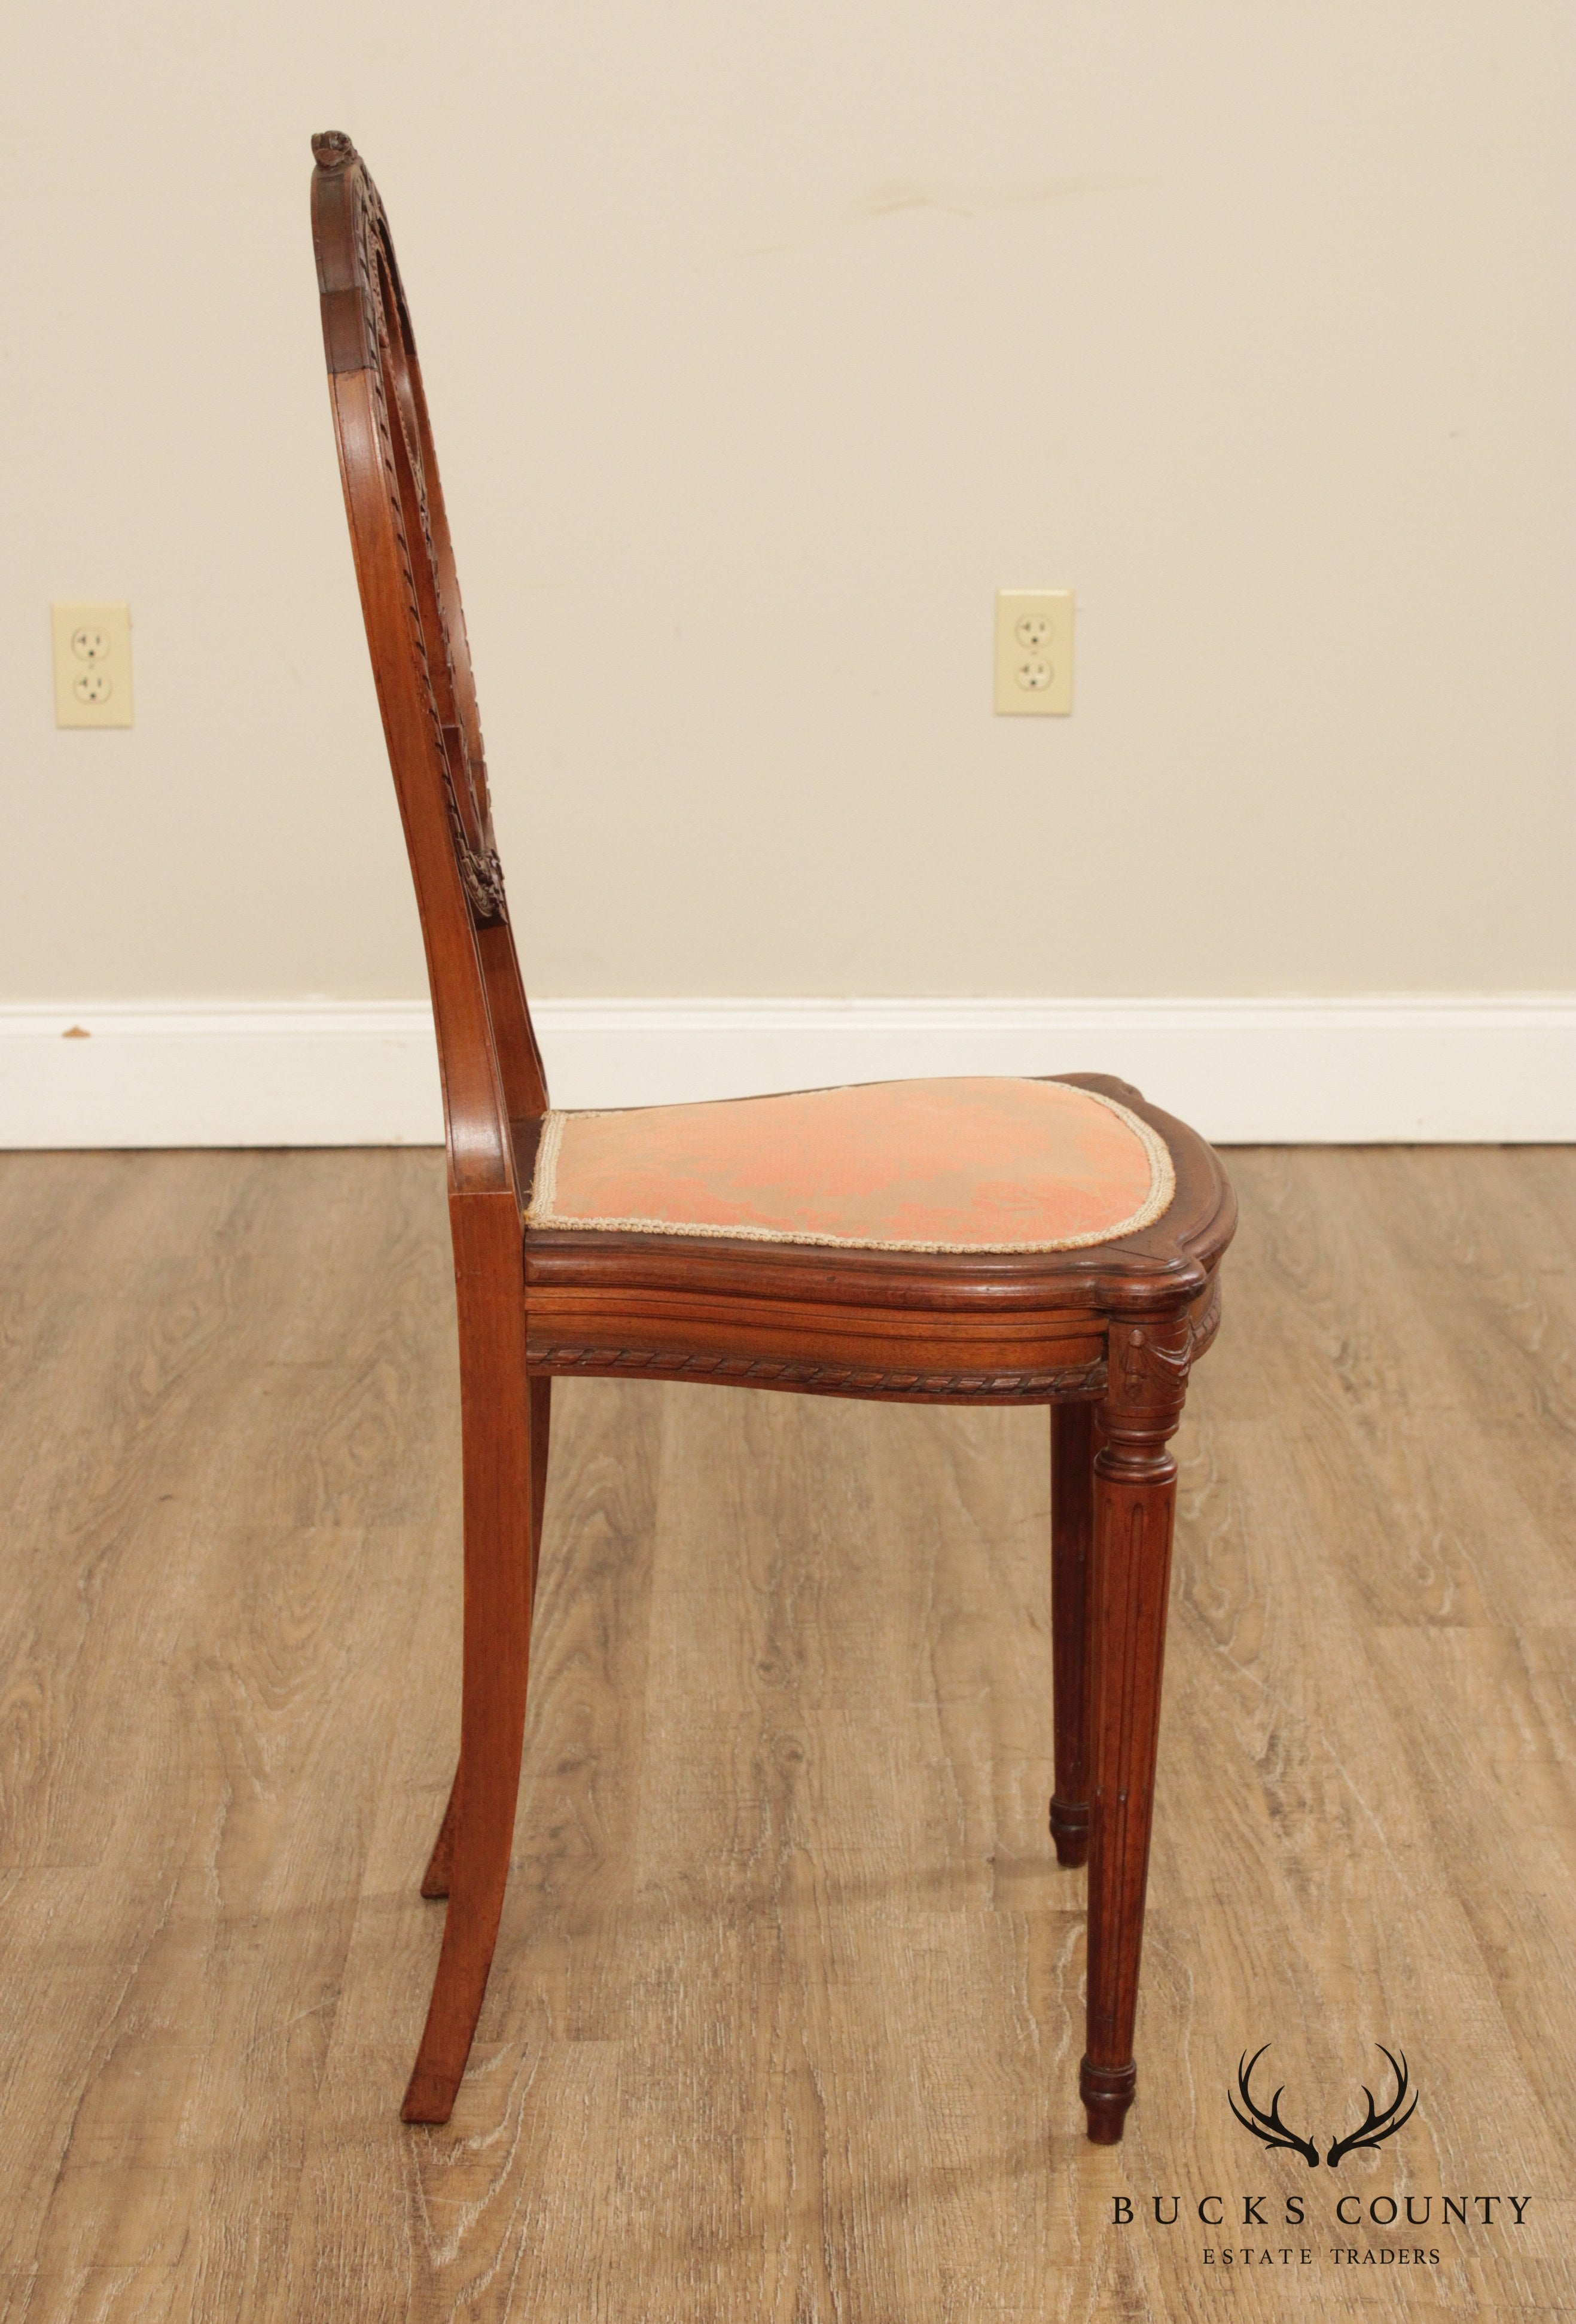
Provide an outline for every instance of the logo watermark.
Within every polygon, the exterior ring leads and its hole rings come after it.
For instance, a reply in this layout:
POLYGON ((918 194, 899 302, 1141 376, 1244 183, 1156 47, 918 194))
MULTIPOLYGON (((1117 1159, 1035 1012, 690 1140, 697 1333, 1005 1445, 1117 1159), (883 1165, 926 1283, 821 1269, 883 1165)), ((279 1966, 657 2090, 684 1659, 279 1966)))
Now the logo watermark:
MULTIPOLYGON (((1442 2263, 1440 2245, 1413 2240, 1420 2228, 1439 2236, 1461 2229, 1475 2234, 1525 2226, 1531 2195, 1474 2192, 1332 2193, 1321 2202, 1312 2188, 1307 2193, 1152 2193, 1146 2200, 1135 2194, 1113 2196, 1110 2226, 1118 2230, 1147 2225, 1185 2232, 1195 2221, 1212 2234, 1198 2248, 1199 2262, 1211 2269, 1252 2266, 1309 2267, 1315 2265, 1438 2267, 1442 2263), (1400 2231, 1395 2239, 1352 2243, 1352 2230, 1400 2231), (1262 2240, 1236 2242, 1238 2229, 1264 2231, 1262 2240), (1284 2240, 1286 2229, 1297 2231, 1295 2243, 1284 2240)), ((1282 2112, 1286 2085, 1280 2084, 1264 2106, 1253 2092, 1253 2075, 1272 2045, 1267 2043, 1240 2057, 1234 2093, 1228 2089, 1227 2102, 1234 2120, 1266 2151, 1298 2155, 1310 2170, 1338 2171, 1345 2159, 1364 2153, 1377 2153, 1412 2120, 1419 2102, 1404 2050, 1377 2043, 1395 2086, 1385 2103, 1366 2085, 1359 2085, 1366 2106, 1361 2121, 1322 2137, 1282 2112)))

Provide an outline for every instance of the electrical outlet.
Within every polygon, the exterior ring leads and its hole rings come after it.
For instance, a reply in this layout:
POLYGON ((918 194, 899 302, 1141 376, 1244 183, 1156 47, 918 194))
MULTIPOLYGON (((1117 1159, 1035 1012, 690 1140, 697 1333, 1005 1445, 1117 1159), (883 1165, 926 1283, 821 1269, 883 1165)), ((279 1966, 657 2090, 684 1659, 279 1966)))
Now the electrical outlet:
POLYGON ((1037 591, 1002 589, 997 593, 995 642, 995 711, 1000 715, 1069 715, 1073 708, 1073 591, 1037 591))
POLYGON ((130 606, 124 603, 57 603, 51 606, 56 724, 60 727, 129 727, 133 724, 130 606))

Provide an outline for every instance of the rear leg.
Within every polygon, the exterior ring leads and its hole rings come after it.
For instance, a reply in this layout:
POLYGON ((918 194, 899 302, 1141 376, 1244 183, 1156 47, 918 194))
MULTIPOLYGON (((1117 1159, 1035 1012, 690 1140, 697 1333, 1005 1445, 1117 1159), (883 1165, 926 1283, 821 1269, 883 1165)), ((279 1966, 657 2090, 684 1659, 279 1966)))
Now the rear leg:
POLYGON ((450 1194, 459 1313, 465 1520, 464 1670, 458 1812, 454 1820, 448 1908, 428 2018, 401 2111, 406 2122, 446 2123, 465 2070, 491 1967, 507 1883, 523 1739, 532 1597, 533 1466, 517 1204, 512 1192, 504 1198, 450 1194))
MULTIPOLYGON (((531 1378, 529 1386, 531 1450, 531 1584, 533 1604, 539 1562, 550 1424, 551 1378, 531 1378)), ((446 1899, 450 1892, 455 1841, 459 1818, 463 1757, 455 1775, 438 1833, 419 1890, 423 1897, 431 1900, 446 1899)))

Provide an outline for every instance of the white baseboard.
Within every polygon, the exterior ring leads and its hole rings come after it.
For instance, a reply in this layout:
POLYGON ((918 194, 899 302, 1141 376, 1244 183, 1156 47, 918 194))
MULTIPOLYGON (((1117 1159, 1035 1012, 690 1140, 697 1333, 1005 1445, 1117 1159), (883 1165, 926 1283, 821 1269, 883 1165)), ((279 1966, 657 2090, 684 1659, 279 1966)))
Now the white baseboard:
MULTIPOLYGON (((1576 993, 1313 999, 542 1001, 535 1010, 556 1102, 571 1106, 650 1103, 904 1075, 1095 1070, 1119 1074, 1221 1143, 1576 1141, 1576 993)), ((436 1144, 441 1138, 435 1050, 426 1002, 0 1005, 0 1148, 436 1144)))

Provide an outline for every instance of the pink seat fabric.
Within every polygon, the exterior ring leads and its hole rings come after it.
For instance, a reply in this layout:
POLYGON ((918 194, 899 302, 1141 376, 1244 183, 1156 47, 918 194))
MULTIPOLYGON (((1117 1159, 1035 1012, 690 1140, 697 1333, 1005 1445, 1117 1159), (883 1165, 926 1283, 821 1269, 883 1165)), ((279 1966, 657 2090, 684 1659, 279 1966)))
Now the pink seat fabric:
POLYGON ((1063 1084, 1005 1077, 899 1081, 726 1102, 620 1111, 548 1113, 539 1148, 527 1222, 542 1227, 733 1238, 913 1251, 1051 1251, 1100 1244, 1135 1231, 1162 1215, 1175 1191, 1169 1150, 1149 1125, 1111 1099, 1063 1084))

